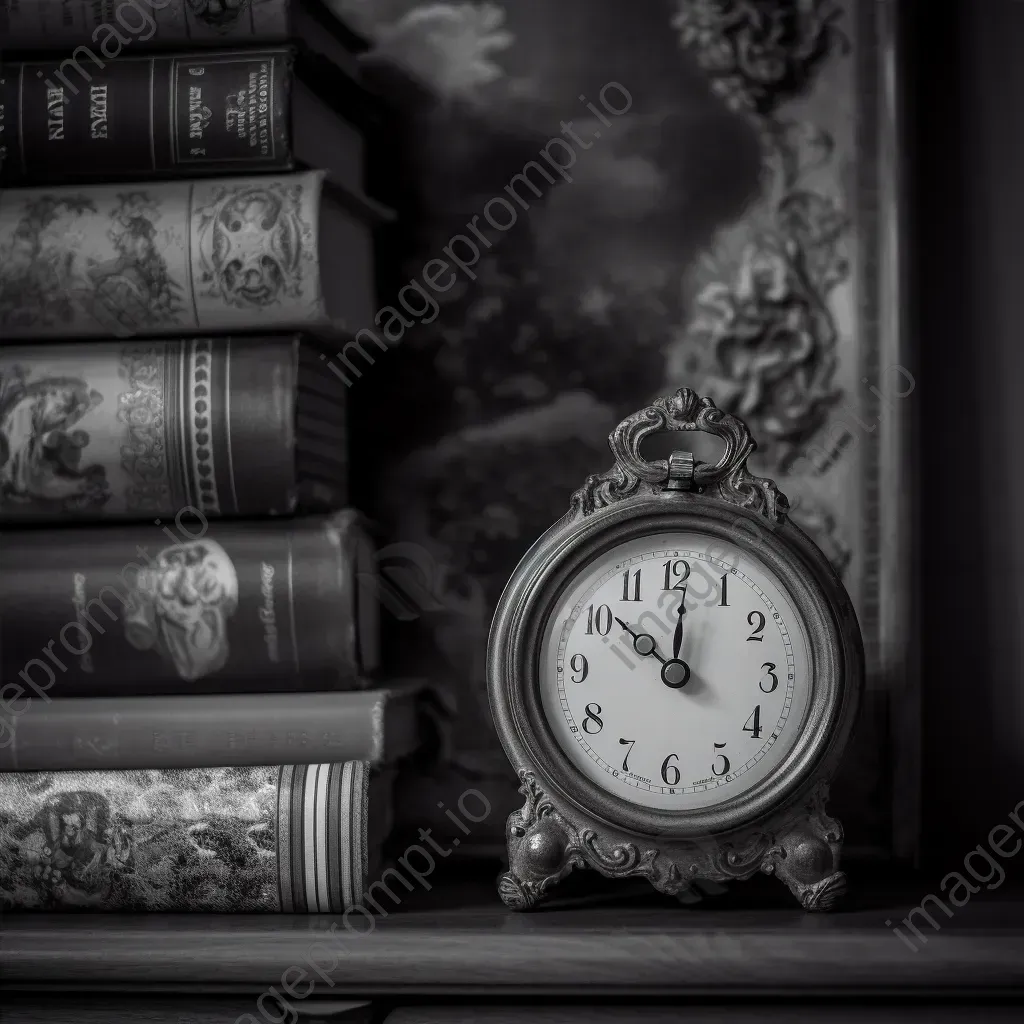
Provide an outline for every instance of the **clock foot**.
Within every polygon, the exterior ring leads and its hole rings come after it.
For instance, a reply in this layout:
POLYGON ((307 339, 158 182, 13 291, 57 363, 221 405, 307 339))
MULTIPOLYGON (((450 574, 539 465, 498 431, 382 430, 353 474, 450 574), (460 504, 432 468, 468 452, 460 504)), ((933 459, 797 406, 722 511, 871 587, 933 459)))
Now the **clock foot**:
POLYGON ((519 790, 526 798, 525 806, 509 816, 506 831, 510 869, 498 878, 498 889, 501 900, 511 909, 521 911, 533 909, 544 899, 552 888, 575 868, 583 866, 585 862, 579 851, 579 845, 571 825, 558 814, 538 786, 531 772, 520 772, 523 783, 519 790))
POLYGON ((523 826, 519 813, 515 813, 509 818, 508 831, 509 870, 498 878, 498 889, 501 899, 511 910, 531 910, 546 897, 550 889, 576 867, 582 864, 581 859, 570 850, 571 841, 555 815, 545 816, 530 827, 523 826))
POLYGON ((842 829, 838 822, 822 814, 811 818, 782 837, 775 849, 769 867, 787 886, 806 911, 826 911, 832 909, 847 891, 847 879, 846 874, 838 869, 842 845, 842 829))

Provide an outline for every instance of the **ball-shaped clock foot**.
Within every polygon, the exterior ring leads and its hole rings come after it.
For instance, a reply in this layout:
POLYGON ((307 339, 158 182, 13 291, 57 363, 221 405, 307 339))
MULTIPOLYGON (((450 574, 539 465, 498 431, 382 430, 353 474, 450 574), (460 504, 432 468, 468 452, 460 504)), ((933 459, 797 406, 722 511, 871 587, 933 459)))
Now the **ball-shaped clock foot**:
POLYGON ((785 838, 777 849, 771 866, 779 879, 784 882, 806 911, 828 911, 836 906, 847 891, 847 877, 838 867, 841 850, 841 831, 836 822, 831 822, 835 829, 819 832, 811 828, 797 830, 785 838))
POLYGON ((556 815, 543 816, 530 826, 524 824, 519 814, 515 813, 510 818, 507 831, 509 858, 509 870, 498 878, 498 892, 505 905, 514 910, 521 911, 533 909, 547 896, 551 888, 582 862, 570 850, 571 842, 567 831, 556 815))

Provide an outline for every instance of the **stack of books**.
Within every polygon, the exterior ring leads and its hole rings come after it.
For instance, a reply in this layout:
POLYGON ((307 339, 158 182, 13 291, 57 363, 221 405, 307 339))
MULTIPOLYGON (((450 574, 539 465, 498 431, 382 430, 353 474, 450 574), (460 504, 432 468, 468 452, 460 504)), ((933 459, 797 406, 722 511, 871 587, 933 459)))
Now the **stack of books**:
POLYGON ((190 0, 129 4, 68 0, 24 0, 0 6, 0 362, 0 872, 0 904, 9 908, 89 907, 108 910, 340 911, 358 904, 386 832, 394 764, 418 748, 417 685, 380 680, 374 546, 347 489, 345 382, 325 355, 324 342, 371 324, 375 304, 373 228, 386 211, 364 192, 365 124, 375 105, 358 80, 358 39, 314 0, 203 4, 190 0))

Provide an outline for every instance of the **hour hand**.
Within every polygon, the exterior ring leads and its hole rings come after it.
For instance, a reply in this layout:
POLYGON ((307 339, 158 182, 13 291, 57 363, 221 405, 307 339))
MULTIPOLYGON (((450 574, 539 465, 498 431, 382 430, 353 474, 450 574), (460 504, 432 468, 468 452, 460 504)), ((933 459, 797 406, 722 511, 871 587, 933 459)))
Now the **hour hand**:
POLYGON ((623 629, 631 635, 635 652, 639 655, 645 657, 653 655, 656 659, 664 664, 665 660, 657 650, 654 638, 649 634, 637 632, 621 619, 616 616, 616 620, 623 629))

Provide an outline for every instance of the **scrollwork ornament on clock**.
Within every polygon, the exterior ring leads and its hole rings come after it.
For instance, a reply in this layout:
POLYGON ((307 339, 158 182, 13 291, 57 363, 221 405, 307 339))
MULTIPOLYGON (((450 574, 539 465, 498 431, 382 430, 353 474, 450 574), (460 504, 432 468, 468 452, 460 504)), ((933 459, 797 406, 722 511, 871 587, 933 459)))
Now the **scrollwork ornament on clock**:
POLYGON ((746 879, 759 872, 778 876, 807 910, 829 909, 847 887, 840 865, 843 829, 825 810, 827 787, 851 731, 864 682, 860 630, 847 593, 821 550, 788 518, 788 502, 773 481, 750 474, 746 462, 757 446, 743 422, 686 388, 626 418, 609 436, 614 468, 589 478, 571 497, 569 513, 536 542, 514 572, 495 613, 488 649, 489 697, 502 743, 520 778, 524 804, 507 822, 509 869, 498 882, 502 899, 515 910, 535 907, 575 868, 590 868, 609 878, 639 877, 689 903, 703 886, 746 879), (704 432, 719 438, 724 449, 717 462, 701 462, 684 450, 654 462, 639 454, 643 440, 660 431, 704 432))

